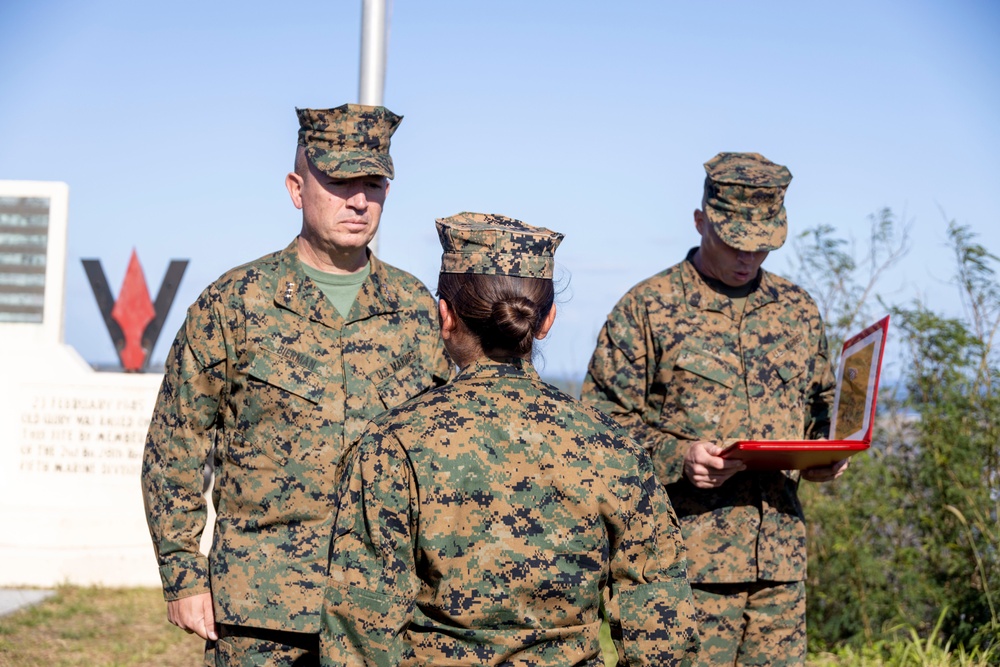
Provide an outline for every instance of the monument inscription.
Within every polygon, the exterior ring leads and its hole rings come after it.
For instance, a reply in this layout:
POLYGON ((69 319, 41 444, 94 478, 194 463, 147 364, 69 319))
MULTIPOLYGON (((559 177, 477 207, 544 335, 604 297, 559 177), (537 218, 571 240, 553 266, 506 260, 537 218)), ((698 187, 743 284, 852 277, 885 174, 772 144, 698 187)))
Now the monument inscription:
POLYGON ((20 399, 19 413, 20 435, 18 468, 22 473, 106 476, 122 476, 136 479, 140 471, 143 444, 153 406, 148 392, 137 393, 125 391, 105 390, 97 397, 92 386, 28 386, 20 399))

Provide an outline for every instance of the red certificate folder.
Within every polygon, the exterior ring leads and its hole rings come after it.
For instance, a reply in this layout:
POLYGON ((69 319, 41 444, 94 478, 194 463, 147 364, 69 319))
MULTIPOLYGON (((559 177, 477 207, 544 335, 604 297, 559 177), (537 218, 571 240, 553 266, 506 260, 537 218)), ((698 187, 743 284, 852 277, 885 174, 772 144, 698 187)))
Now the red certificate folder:
POLYGON ((798 470, 820 466, 827 466, 869 448, 873 431, 880 374, 889 318, 887 316, 845 341, 839 362, 831 428, 832 439, 826 440, 747 440, 734 442, 722 452, 721 457, 742 460, 750 470, 798 470))

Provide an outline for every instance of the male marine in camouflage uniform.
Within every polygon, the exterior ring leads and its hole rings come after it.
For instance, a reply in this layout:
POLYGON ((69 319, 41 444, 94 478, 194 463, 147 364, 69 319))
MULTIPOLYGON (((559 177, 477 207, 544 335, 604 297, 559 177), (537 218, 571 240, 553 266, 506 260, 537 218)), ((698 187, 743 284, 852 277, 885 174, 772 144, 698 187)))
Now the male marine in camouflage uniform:
MULTIPOLYGON (((834 383, 823 324, 814 301, 798 286, 760 268, 769 251, 782 246, 788 229, 783 197, 791 178, 789 170, 753 153, 721 153, 705 165, 707 175, 702 206, 693 217, 702 242, 684 261, 636 285, 617 303, 601 333, 583 387, 583 399, 616 417, 652 455, 659 480, 664 483, 678 515, 692 562, 690 573, 698 615, 704 665, 802 665, 805 654, 805 530, 797 490, 799 474, 791 471, 749 472, 740 461, 720 459, 721 446, 731 439, 798 439, 827 437, 834 383)), ((842 471, 842 465, 805 471, 800 476, 813 481, 831 480, 842 471)))
POLYGON ((285 180, 294 206, 302 210, 302 232, 287 248, 228 271, 205 290, 190 308, 171 350, 145 448, 142 477, 145 504, 171 622, 206 639, 206 665, 305 665, 318 663, 318 628, 327 569, 336 465, 371 417, 447 380, 452 369, 439 336, 433 297, 414 276, 379 261, 366 248, 377 229, 393 169, 389 140, 402 118, 382 107, 345 105, 329 110, 299 109, 300 131, 294 171, 285 180), (207 559, 197 550, 206 519, 201 472, 213 445, 216 476, 212 499, 217 513, 212 550, 207 559))
POLYGON ((699 647, 676 516, 654 475, 650 458, 613 420, 542 382, 531 364, 531 339, 545 337, 556 310, 518 294, 512 297, 500 279, 510 276, 552 282, 553 254, 563 235, 501 216, 466 213, 437 221, 444 251, 439 303, 447 347, 462 368, 454 380, 376 418, 345 462, 321 642, 324 665, 464 665, 603 666, 598 639, 603 598, 623 665, 688 665, 699 647), (441 292, 445 274, 479 274, 490 287, 483 292, 459 278, 455 289, 493 315, 482 321, 493 346, 485 353, 477 324, 458 324, 473 315, 448 301, 451 285, 441 292), (533 323, 518 334, 529 347, 511 345, 496 313, 508 303, 520 303, 519 316, 533 323))

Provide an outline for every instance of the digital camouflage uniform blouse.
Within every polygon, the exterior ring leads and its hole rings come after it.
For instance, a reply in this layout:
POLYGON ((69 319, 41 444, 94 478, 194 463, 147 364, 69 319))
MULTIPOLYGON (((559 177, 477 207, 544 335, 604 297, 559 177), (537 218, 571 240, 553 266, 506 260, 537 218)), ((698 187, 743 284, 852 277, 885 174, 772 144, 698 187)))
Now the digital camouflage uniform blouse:
POLYGON ((372 270, 345 319, 300 268, 295 241, 285 249, 229 271, 206 289, 191 307, 169 355, 144 454, 142 482, 148 520, 167 601, 211 590, 218 622, 316 633, 326 576, 336 466, 371 417, 447 380, 452 370, 438 332, 434 299, 423 285, 411 275, 371 258, 372 270), (213 501, 217 514, 213 544, 208 560, 199 553, 199 539, 206 521, 202 468, 213 444, 216 448, 213 501))
POLYGON ((685 665, 698 649, 683 548, 674 514, 652 471, 650 458, 610 419, 540 381, 529 361, 515 359, 503 364, 482 359, 463 369, 453 381, 377 418, 345 461, 321 641, 323 665, 603 665, 598 640, 602 596, 615 634, 625 641, 622 665, 685 665))
POLYGON ((683 460, 690 442, 704 439, 721 445, 728 439, 795 439, 827 437, 834 384, 823 325, 817 307, 805 291, 781 277, 761 270, 760 286, 748 297, 743 314, 735 311, 729 298, 710 289, 690 262, 693 250, 688 259, 633 287, 616 305, 600 334, 583 388, 583 400, 615 417, 651 453, 658 478, 664 483, 678 516, 691 561, 689 574, 692 582, 804 581, 806 560, 804 521, 797 495, 797 472, 739 472, 717 489, 699 490, 683 476, 683 460))

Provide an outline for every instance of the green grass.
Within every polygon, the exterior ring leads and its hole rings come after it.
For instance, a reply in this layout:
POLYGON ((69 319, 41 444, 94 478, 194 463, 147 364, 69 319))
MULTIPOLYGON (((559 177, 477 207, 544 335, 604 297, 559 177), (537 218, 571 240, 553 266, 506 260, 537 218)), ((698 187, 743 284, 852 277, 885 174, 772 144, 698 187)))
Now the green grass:
POLYGON ((848 647, 829 653, 812 656, 808 665, 815 667, 992 667, 1000 664, 1000 646, 995 645, 988 649, 966 651, 963 646, 953 650, 951 644, 939 634, 945 617, 943 609, 937 623, 928 636, 922 638, 913 627, 898 626, 890 630, 890 634, 901 638, 894 641, 881 640, 857 650, 848 647))

